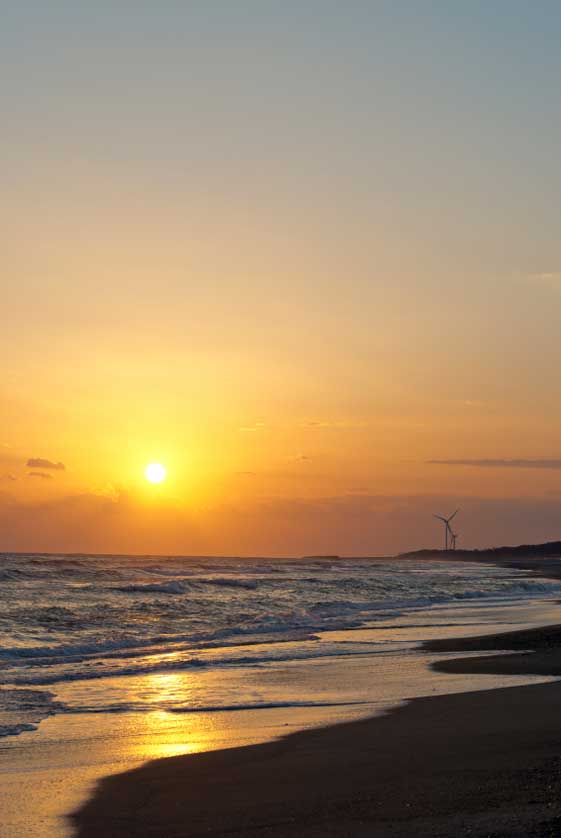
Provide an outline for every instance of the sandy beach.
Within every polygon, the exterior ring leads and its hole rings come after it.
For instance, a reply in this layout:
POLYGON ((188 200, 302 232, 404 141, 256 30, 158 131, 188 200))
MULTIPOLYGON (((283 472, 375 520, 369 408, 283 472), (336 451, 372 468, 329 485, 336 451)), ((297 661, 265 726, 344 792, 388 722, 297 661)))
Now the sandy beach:
MULTIPOLYGON (((152 761, 138 769, 102 780, 93 797, 74 817, 78 838, 149 838, 176 838, 188 836, 343 836, 545 836, 561 834, 561 682, 416 699, 381 717, 295 734, 268 744, 152 761)), ((458 672, 535 672, 561 675, 561 625, 525 631, 426 644, 428 651, 530 650, 521 655, 509 654, 436 663, 436 667, 458 672)))

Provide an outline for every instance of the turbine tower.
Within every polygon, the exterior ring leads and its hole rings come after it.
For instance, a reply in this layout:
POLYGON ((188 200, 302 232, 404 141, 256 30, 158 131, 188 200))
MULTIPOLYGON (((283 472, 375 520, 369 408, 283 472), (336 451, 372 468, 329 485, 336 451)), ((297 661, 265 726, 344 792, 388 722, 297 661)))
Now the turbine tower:
POLYGON ((457 538, 458 538, 460 534, 452 531, 450 532, 451 538, 451 548, 452 550, 456 550, 456 546, 457 538))
POLYGON ((453 545, 452 549, 455 549, 455 540, 457 536, 455 536, 450 526, 450 523, 460 509, 456 509, 454 513, 447 518, 443 516, 439 515, 433 515, 433 516, 444 523, 444 548, 446 551, 449 550, 449 542, 453 545))

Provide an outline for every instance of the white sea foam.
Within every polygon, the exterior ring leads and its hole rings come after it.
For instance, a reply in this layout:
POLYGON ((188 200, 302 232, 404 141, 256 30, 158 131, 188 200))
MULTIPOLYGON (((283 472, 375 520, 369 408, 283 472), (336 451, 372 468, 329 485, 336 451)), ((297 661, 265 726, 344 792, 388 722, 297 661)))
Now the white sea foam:
MULTIPOLYGON (((560 583, 530 577, 525 573, 481 565, 405 560, 289 560, 221 558, 44 556, 0 555, 0 684, 6 688, 51 685, 155 673, 211 670, 220 667, 259 667, 338 656, 384 654, 384 647, 374 643, 330 643, 325 632, 398 622, 422 609, 477 603, 479 608, 561 594, 560 583)), ((37 724, 20 688, 8 723, 0 722, 0 732, 37 724)))
POLYGON ((55 701, 53 693, 44 690, 26 689, 16 689, 0 688, 0 737, 16 735, 22 732, 36 729, 42 719, 64 710, 65 706, 60 702, 55 701))

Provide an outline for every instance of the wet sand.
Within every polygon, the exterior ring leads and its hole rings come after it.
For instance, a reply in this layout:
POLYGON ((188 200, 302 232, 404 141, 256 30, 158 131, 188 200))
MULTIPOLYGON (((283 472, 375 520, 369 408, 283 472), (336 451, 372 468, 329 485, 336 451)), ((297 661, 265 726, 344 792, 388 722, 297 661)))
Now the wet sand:
MULTIPOLYGON (((416 699, 385 716, 292 735, 267 744, 153 761, 135 770, 103 780, 94 795, 73 818, 79 838, 187 838, 191 836, 243 836, 285 838, 331 836, 528 836, 561 835, 561 682, 416 699)), ((536 650, 521 654, 441 661, 435 665, 444 672, 536 672, 561 675, 561 625, 490 636, 426 643, 429 651, 536 650)))

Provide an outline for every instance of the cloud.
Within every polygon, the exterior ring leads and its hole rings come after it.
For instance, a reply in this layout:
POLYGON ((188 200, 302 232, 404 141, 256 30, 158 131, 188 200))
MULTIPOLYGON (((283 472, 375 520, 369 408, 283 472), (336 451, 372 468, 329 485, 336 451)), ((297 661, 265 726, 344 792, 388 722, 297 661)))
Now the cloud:
MULTIPOLYGON (((193 521, 193 509, 168 503, 155 503, 147 505, 142 497, 133 497, 122 491, 117 499, 103 495, 87 493, 37 500, 18 499, 6 491, 0 491, 0 530, 6 537, 3 549, 16 551, 81 552, 95 553, 174 554, 189 552, 198 555, 213 552, 201 538, 193 521)), ((213 538, 219 534, 210 533, 213 538)))
POLYGON ((530 274, 529 277, 530 281, 551 287, 557 289, 561 287, 561 272, 557 271, 552 271, 548 272, 538 272, 530 274))
POLYGON ((5 550, 24 551, 214 555, 386 555, 422 548, 441 547, 442 525, 432 517, 433 513, 446 513, 460 507, 456 520, 462 546, 473 547, 541 542, 561 539, 561 501, 557 498, 492 498, 439 495, 427 496, 389 496, 370 494, 301 498, 242 499, 233 494, 232 500, 200 509, 178 504, 158 503, 147 505, 144 499, 122 491, 118 498, 89 493, 39 501, 19 500, 0 490, 0 529, 5 550))
POLYGON ((367 493, 316 498, 273 498, 232 504, 214 508, 204 522, 204 529, 208 532, 212 526, 220 543, 213 546, 212 552, 234 551, 236 555, 314 555, 319 554, 360 555, 389 555, 416 549, 441 547, 442 535, 440 525, 433 517, 433 513, 444 513, 461 507, 456 520, 462 546, 477 547, 542 542, 561 538, 561 503, 555 498, 500 498, 433 496, 386 496, 367 493))
POLYGON ((265 427, 265 423, 261 422, 255 422, 254 424, 240 427, 239 430, 241 432, 253 432, 261 430, 265 427))
POLYGON ((45 469, 60 470, 64 471, 66 469, 65 465, 61 462, 54 462, 47 459, 41 458, 31 458, 26 462, 27 467, 34 468, 45 469))
POLYGON ((313 430, 331 429, 344 430, 362 429, 368 427, 368 423, 361 421, 350 419, 337 420, 321 419, 319 420, 309 420, 299 423, 298 427, 313 430))
POLYGON ((442 460, 436 459, 427 461, 428 464, 451 466, 465 466, 481 468, 502 468, 525 469, 543 469, 556 470, 561 469, 561 459, 552 458, 550 459, 526 459, 515 458, 511 459, 458 459, 442 460))
POLYGON ((51 474, 39 472, 31 472, 26 475, 30 478, 40 478, 49 480, 53 479, 51 474))
POLYGON ((4 481, 15 482, 17 479, 17 477, 10 473, 5 474, 0 476, 0 481, 4 481))
POLYGON ((311 457, 301 454, 297 455, 294 455, 287 458, 289 462, 296 463, 305 463, 310 462, 311 457))
POLYGON ((104 486, 91 489, 91 494, 95 496, 105 498, 116 503, 119 499, 122 492, 121 488, 108 481, 104 486))
POLYGON ((359 427, 363 427, 363 425, 351 422, 341 421, 311 420, 313 421, 307 421, 301 424, 300 427, 314 430, 317 429, 345 429, 359 427))

